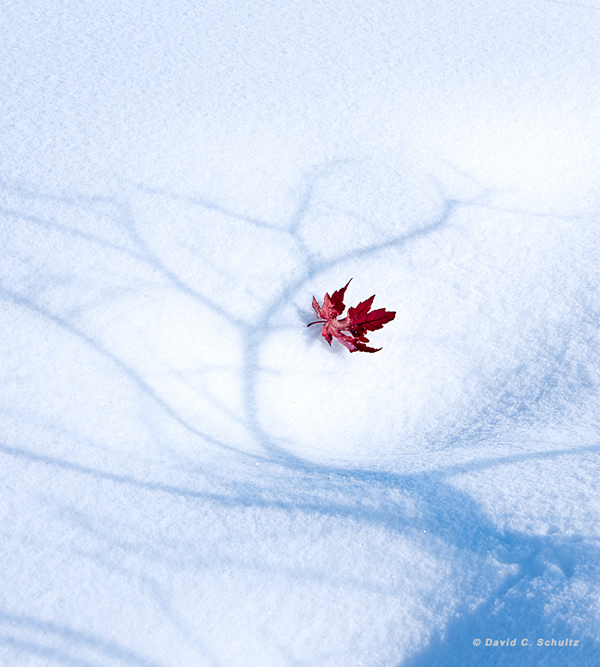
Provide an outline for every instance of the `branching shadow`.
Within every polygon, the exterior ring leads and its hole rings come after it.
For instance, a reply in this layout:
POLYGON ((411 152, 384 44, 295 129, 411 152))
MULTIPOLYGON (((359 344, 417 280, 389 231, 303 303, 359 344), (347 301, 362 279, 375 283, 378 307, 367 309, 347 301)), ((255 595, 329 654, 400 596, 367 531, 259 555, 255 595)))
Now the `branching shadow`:
MULTIPOLYGON (((435 539, 451 550, 481 561, 491 558, 501 564, 514 566, 515 572, 474 609, 465 604, 423 650, 402 664, 408 665, 465 664, 465 655, 475 665, 484 653, 467 644, 492 629, 517 630, 517 623, 510 616, 517 604, 527 604, 526 595, 536 581, 552 567, 565 581, 572 578, 583 548, 579 542, 569 542, 556 535, 540 536, 498 529, 475 500, 451 484, 455 475, 534 460, 555 460, 562 456, 600 452, 600 444, 482 460, 413 474, 314 463, 294 453, 293 448, 271 437, 259 418, 257 391, 257 375, 262 342, 277 313, 311 279, 357 258, 375 258, 378 253, 391 250, 401 251, 447 227, 460 207, 474 203, 445 198, 441 212, 414 229, 344 253, 328 261, 318 260, 301 235, 302 223, 312 206, 316 182, 334 165, 328 165, 308 176, 295 212, 284 225, 239 214, 202 197, 190 198, 138 184, 129 185, 133 193, 164 197, 215 212, 258 229, 272 231, 296 245, 302 269, 283 273, 276 297, 263 304, 250 321, 236 315, 168 265, 139 228, 126 198, 55 197, 5 183, 0 185, 22 202, 48 202, 93 212, 109 210, 112 222, 124 233, 125 243, 73 227, 12 206, 0 207, 0 216, 13 223, 28 223, 41 231, 64 234, 66 243, 73 238, 153 269, 161 284, 190 299, 234 328, 242 336, 240 372, 244 408, 241 421, 219 404, 228 417, 240 423, 261 449, 261 454, 250 453, 193 425, 145 376, 142 370, 115 352, 109 342, 86 330, 71 313, 58 312, 36 291, 14 285, 8 275, 0 284, 0 299, 46 320, 49 326, 60 328, 66 339, 75 338, 110 364, 118 376, 126 378, 167 417, 193 437, 238 457, 245 467, 233 473, 213 471, 213 483, 220 491, 202 491, 194 487, 143 480, 130 475, 75 463, 64 458, 4 442, 0 444, 0 454, 28 466, 50 468, 67 479, 82 478, 139 493, 152 505, 171 497, 196 507, 215 507, 222 517, 239 508, 276 511, 286 515, 342 519, 359 526, 379 527, 389 535, 407 536, 426 545, 435 539), (260 475, 252 474, 252 465, 260 464, 260 475), (400 502, 394 494, 400 489, 403 495, 400 502)), ((55 498, 55 509, 61 520, 86 537, 93 536, 96 547, 80 553, 107 568, 115 568, 128 577, 137 577, 174 625, 187 635, 193 634, 170 604, 162 580, 128 570, 118 556, 125 554, 173 569, 189 566, 197 571, 229 565, 242 572, 265 571, 265 567, 246 554, 197 557, 198 544, 195 538, 168 544, 160 529, 149 537, 118 523, 107 528, 102 508, 82 511, 55 498)), ((39 657, 80 665, 109 658, 129 664, 155 664, 116 644, 30 617, 4 614, 0 620, 9 630, 2 629, 0 642, 39 657), (71 648, 58 648, 45 636, 62 638, 71 648), (84 647, 92 658, 79 658, 78 647, 84 647)), ((284 564, 272 569, 290 580, 328 579, 335 587, 384 593, 380 583, 284 564)), ((542 596, 531 604, 531 622, 538 628, 547 624, 553 633, 570 633, 566 620, 548 621, 542 596)), ((479 414, 463 428, 462 437, 477 441, 479 424, 489 423, 488 416, 479 414)), ((600 563, 600 549, 586 542, 584 556, 589 562, 600 563)), ((596 658, 600 645, 589 638, 583 656, 596 658)), ((403 592, 391 584, 385 590, 393 596, 403 592)), ((217 401, 206 392, 208 400, 217 401)))
POLYGON ((158 667, 158 663, 148 659, 114 642, 108 641, 89 633, 80 632, 69 627, 43 621, 31 616, 10 614, 0 610, 0 643, 16 650, 22 655, 27 655, 66 665, 73 665, 77 667, 89 667, 100 664, 106 665, 121 664, 143 667, 158 667))

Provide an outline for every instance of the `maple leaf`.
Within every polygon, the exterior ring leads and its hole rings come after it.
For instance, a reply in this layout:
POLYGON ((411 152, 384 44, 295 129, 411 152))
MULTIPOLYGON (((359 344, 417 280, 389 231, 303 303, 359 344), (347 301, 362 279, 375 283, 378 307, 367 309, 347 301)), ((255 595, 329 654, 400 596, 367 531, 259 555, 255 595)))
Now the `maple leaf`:
POLYGON ((351 280, 344 287, 334 292, 331 297, 326 293, 321 307, 313 295, 312 307, 319 319, 308 324, 309 327, 319 323, 323 324, 322 335, 330 346, 334 337, 351 352, 359 351, 373 353, 378 351, 382 348, 372 348, 365 344, 369 342, 365 332, 378 330, 395 318, 396 313, 383 308, 371 311, 371 308, 375 295, 353 307, 349 308, 347 316, 343 319, 338 319, 345 309, 344 300, 345 292, 351 280))

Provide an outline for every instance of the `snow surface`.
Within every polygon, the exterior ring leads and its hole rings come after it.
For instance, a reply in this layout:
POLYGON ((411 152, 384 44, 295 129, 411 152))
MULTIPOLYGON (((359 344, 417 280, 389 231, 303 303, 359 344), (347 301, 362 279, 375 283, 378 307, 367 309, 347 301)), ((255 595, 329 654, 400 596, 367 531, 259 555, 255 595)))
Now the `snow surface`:
POLYGON ((4 0, 0 21, 0 374, 0 663, 6 665, 301 666, 600 665, 600 339, 600 123, 600 2, 445 0, 372 0, 368 2, 176 0, 76 2, 4 0), (376 292, 375 306, 397 311, 396 319, 370 338, 378 354, 350 354, 335 342, 330 349, 311 322, 310 301, 345 285, 350 306, 376 292), (577 641, 579 646, 537 646, 538 640, 577 641), (517 646, 485 646, 486 640, 517 640, 517 646))

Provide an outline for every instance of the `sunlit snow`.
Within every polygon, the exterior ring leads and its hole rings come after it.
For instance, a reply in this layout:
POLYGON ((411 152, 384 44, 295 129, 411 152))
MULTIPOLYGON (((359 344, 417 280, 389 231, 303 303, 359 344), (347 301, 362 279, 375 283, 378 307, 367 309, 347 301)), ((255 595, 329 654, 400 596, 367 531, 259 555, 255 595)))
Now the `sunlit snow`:
POLYGON ((190 0, 66 3, 18 0, 5 4, 0 21, 0 527, 0 664, 297 667, 600 664, 600 260, 600 5, 597 1, 329 2, 194 2, 190 0), (376 294, 375 306, 398 312, 395 320, 369 337, 378 354, 350 353, 335 341, 329 348, 313 321, 312 301, 350 281, 347 306, 376 294))

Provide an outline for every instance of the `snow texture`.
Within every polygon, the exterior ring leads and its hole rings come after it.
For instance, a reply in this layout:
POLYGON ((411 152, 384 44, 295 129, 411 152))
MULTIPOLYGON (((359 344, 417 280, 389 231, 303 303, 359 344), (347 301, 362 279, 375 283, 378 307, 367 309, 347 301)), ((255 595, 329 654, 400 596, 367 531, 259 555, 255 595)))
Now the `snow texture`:
POLYGON ((600 664, 600 259, 600 2, 566 0, 305 2, 154 0, 78 2, 7 0, 0 19, 0 574, 0 663, 4 665, 306 667, 600 664), (335 341, 330 349, 314 326, 311 302, 352 279, 345 303, 352 305, 376 292, 375 306, 397 311, 396 319, 370 338, 378 354, 350 354, 335 341))

